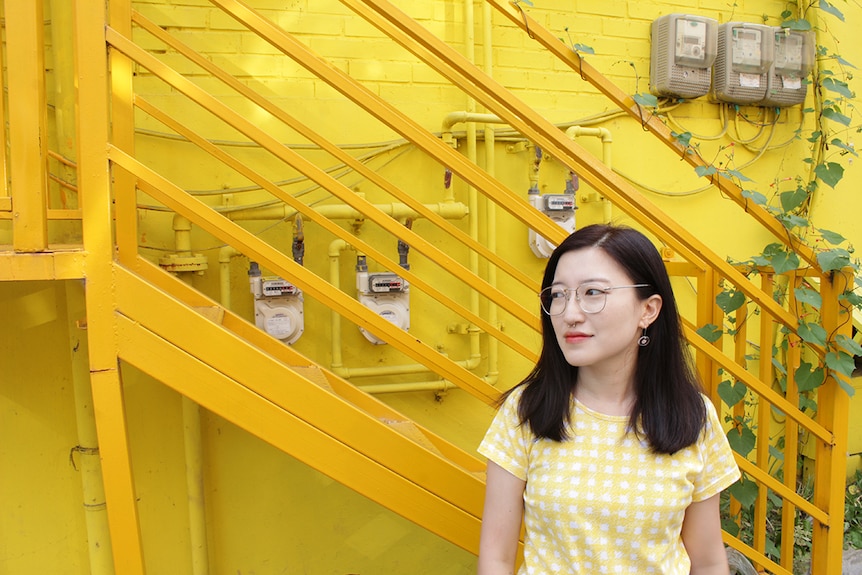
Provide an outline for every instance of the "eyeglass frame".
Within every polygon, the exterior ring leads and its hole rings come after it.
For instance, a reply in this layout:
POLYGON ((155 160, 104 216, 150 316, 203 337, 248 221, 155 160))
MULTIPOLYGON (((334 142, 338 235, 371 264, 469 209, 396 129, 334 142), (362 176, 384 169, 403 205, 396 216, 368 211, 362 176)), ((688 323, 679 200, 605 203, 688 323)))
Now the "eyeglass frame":
POLYGON ((581 311, 586 314, 595 314, 599 313, 605 309, 607 302, 607 295, 613 290, 628 288, 652 287, 650 284, 638 284, 602 287, 600 284, 596 284, 589 282, 585 282, 574 288, 563 287, 552 285, 545 288, 538 293, 540 304, 542 311, 550 317, 555 317, 565 313, 573 293, 577 304, 581 311), (593 311, 588 311, 583 308, 579 292, 583 286, 592 286, 606 294, 603 303, 600 309, 593 311), (542 294, 558 288, 563 291, 565 295, 565 303, 561 311, 555 314, 551 314, 545 307, 542 294))

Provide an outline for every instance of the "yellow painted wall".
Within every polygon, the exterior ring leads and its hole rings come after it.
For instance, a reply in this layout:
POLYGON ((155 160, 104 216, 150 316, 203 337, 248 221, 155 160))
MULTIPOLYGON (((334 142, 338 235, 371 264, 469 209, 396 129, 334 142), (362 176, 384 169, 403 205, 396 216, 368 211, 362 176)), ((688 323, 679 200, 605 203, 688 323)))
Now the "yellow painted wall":
POLYGON ((65 282, 0 282, 0 423, 0 536, 0 573, 88 573, 88 562, 80 476, 75 467, 79 455, 74 452, 77 440, 71 370, 72 356, 75 344, 68 327, 65 282))
MULTIPOLYGON (((359 496, 211 414, 203 414, 207 523, 212 573, 473 573, 475 558, 359 496)), ((68 459, 77 442, 70 382, 75 332, 70 332, 64 283, 0 283, 0 532, 0 572, 85 573, 88 569, 79 477, 68 459)), ((400 137, 203 0, 141 0, 133 6, 339 144, 366 145, 357 154, 400 137)), ((319 54, 432 131, 439 131, 446 113, 467 109, 467 98, 335 0, 248 0, 319 54)), ((123 372, 147 567, 150 573, 190 573, 180 397, 129 366, 123 372)), ((672 195, 644 192, 658 207, 690 229, 722 256, 745 260, 771 241, 736 205, 713 189, 687 194, 703 185, 691 168, 658 144, 632 118, 614 117, 601 124, 613 132, 613 167, 635 181, 672 195)), ((655 17, 681 9, 673 2, 606 1, 535 0, 530 14, 564 40, 590 45, 597 53, 588 60, 627 92, 647 92, 649 61, 649 24, 655 17)), ((576 122, 613 108, 611 104, 499 15, 493 13, 493 76, 556 123, 576 122)), ((270 199, 265 193, 232 190, 248 184, 187 145, 162 137, 165 127, 138 112, 137 155, 185 189, 228 190, 230 194, 201 196, 213 205, 250 205, 270 199)), ((490 418, 491 409, 463 392, 453 389, 439 398, 431 392, 380 395, 385 402, 464 448, 474 451, 490 418)), ((745 171, 758 191, 770 196, 773 182, 806 173, 807 142, 792 139, 801 117, 800 107, 789 109, 776 126, 773 141, 792 144, 766 153, 745 171)), ((416 150, 395 149, 382 154, 369 164, 426 204, 438 203, 445 196, 444 169, 416 150)), ((858 168, 845 160, 848 174, 836 190, 821 188, 814 201, 815 225, 843 233, 855 246, 862 242, 858 168)), ((411 301, 411 333, 460 360, 469 358, 469 340, 456 327, 465 321, 415 289, 411 301)), ((212 139, 243 143, 247 138, 216 122, 140 68, 135 79, 136 92, 212 139)), ((142 32, 135 31, 135 40, 289 144, 305 144, 299 138, 142 32)), ((405 0, 397 5, 457 49, 465 51, 462 2, 405 0)), ((501 209, 497 209, 498 251, 538 278, 544 264, 527 247, 527 230, 501 209)), ((295 348, 326 367, 331 362, 329 308, 306 297, 306 332, 295 348)), ((497 178, 526 196, 533 150, 517 148, 517 137, 501 138, 495 148, 497 178)), ((723 1, 703 0, 694 12, 724 21, 739 20, 776 24, 785 3, 761 0, 734 7, 723 1)), ((346 367, 404 364, 413 362, 388 346, 371 346, 348 321, 343 322, 346 367)), ((155 261, 175 248, 169 213, 145 209, 140 216, 140 251, 155 261)), ((680 128, 701 136, 722 131, 718 107, 701 99, 671 111, 680 128)), ((218 301, 218 239, 194 229, 193 249, 208 256, 209 270, 190 279, 193 285, 218 301)), ((307 221, 305 267, 329 280, 329 234, 307 221)), ((253 321, 244 256, 231 260, 230 308, 253 321)), ((701 142, 704 156, 740 166, 758 155, 727 137, 701 142)), ((469 301, 468 288, 412 251, 412 271, 439 282, 460 301, 469 301)), ((298 175, 252 147, 227 146, 227 150, 280 181, 298 175)), ((289 222, 242 220, 242 224, 289 254, 292 229, 289 222)), ((498 388, 510 388, 527 372, 529 362, 501 348, 498 388)), ((545 157, 539 183, 544 192, 562 191, 567 172, 556 159, 545 157)), ((412 229, 466 263, 467 253, 421 219, 412 229)), ((397 260, 395 240, 366 222, 357 233, 397 260)), ((602 220, 601 207, 587 200, 590 186, 582 181, 578 226, 602 220)), ((850 25, 829 19, 829 31, 850 39, 852 23, 862 21, 859 6, 841 4, 850 25)), ((500 317, 506 331, 535 349, 539 336, 504 314, 500 317)), ((350 173, 341 180, 378 204, 393 200, 350 173)), ((342 290, 353 293, 353 252, 343 252, 339 265, 342 290)), ((355 381, 359 385, 433 379, 430 373, 355 381)), ((684 280, 675 282, 686 313, 693 311, 693 288, 684 280)), ((852 417, 850 451, 862 451, 862 418, 852 417)), ((728 129, 739 140, 752 139, 757 129, 743 120, 728 129)), ((840 54, 851 62, 862 62, 862 47, 843 41, 840 54)), ((295 148, 323 168, 336 163, 320 151, 295 148)), ((481 3, 476 3, 476 59, 482 61, 481 3)), ((500 277, 501 284, 528 303, 536 296, 500 277)), ((467 203, 467 187, 455 178, 454 200, 467 203)), ((489 372, 488 349, 483 337, 479 376, 489 372)), ((317 189, 302 197, 314 202, 337 203, 317 189)), ((601 158, 599 141, 587 137, 579 142, 601 158)), ((76 230, 57 226, 54 241, 73 236, 76 230)), ((483 199, 475 215, 486 223, 489 211, 483 199)), ((746 107, 739 111, 757 122, 760 110, 746 107)), ((294 193, 309 187, 302 180, 284 188, 294 193)), ((0 220, 0 243, 6 243, 9 226, 0 220)), ((615 209, 613 221, 631 224, 631 219, 615 209)), ((51 68, 57 82, 71 71, 51 68)), ((862 407, 858 393, 852 408, 857 415, 862 407)), ((854 131, 838 134, 852 143, 854 131)), ((455 224, 469 230, 467 217, 455 224)), ((484 166, 482 143, 477 155, 484 166)))

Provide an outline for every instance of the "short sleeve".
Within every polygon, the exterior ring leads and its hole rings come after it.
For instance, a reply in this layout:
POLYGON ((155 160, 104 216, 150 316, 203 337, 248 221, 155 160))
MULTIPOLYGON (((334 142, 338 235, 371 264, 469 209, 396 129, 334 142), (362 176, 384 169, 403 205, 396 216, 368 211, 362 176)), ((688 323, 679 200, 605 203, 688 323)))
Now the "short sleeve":
POLYGON ((533 440, 528 424, 521 425, 518 416, 518 405, 523 388, 518 388, 508 396, 498 411, 487 431, 478 449, 479 453, 486 457, 521 480, 526 480, 529 461, 529 450, 533 440))
POLYGON ((741 474, 734 458, 733 452, 725 435, 715 408, 711 401, 704 397, 707 413, 707 421, 699 442, 699 447, 704 464, 701 473, 695 478, 692 500, 696 502, 706 500, 728 487, 740 478, 741 474))

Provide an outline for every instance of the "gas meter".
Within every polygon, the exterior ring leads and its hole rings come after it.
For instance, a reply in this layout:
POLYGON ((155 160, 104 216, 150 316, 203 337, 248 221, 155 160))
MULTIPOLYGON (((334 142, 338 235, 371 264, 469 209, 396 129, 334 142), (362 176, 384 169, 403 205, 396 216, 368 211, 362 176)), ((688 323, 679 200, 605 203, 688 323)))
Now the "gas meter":
POLYGON ((712 100, 742 104, 755 104, 763 100, 767 92, 768 72, 773 60, 773 28, 765 25, 740 22, 729 22, 718 26, 717 56, 713 68, 713 81, 710 95, 712 100))
POLYGON ((286 280, 276 276, 263 277, 257 262, 250 262, 249 276, 251 292, 254 296, 255 322, 258 328, 289 345, 295 343, 304 332, 304 323, 303 296, 300 289, 286 280))
MULTIPOLYGON (((570 234, 575 231, 575 195, 576 185, 567 185, 567 192, 560 194, 539 194, 537 189, 531 189, 529 195, 530 202, 533 207, 542 212, 570 234)), ((530 228, 528 237, 530 248, 536 257, 548 259, 556 246, 543 237, 537 234, 534 230, 530 228)))
POLYGON ((656 96, 668 96, 691 99, 707 94, 710 86, 711 70, 716 54, 716 35, 717 21, 708 17, 680 14, 669 14, 656 19, 651 25, 650 91, 656 96))
POLYGON ((790 106, 803 103, 807 93, 807 84, 805 80, 811 70, 815 57, 815 51, 814 40, 810 32, 785 29, 776 27, 772 29, 772 35, 774 39, 774 61, 768 75, 766 96, 760 104, 766 106, 790 106))
MULTIPOLYGON (((395 273, 368 273, 364 257, 360 256, 357 265, 356 282, 359 301, 369 309, 390 322, 395 326, 405 331, 409 330, 410 325, 409 304, 409 283, 395 273)), ((386 344, 386 342, 360 326, 360 331, 367 340, 376 345, 386 344)))

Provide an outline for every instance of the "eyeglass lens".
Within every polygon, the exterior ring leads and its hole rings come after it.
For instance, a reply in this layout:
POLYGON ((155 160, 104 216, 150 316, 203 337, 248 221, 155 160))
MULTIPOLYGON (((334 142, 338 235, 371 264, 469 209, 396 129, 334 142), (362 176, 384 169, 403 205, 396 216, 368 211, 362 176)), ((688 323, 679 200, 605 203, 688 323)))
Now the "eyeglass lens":
POLYGON ((595 285, 585 284, 573 289, 552 286, 542 291, 540 299, 543 310, 550 315, 558 315, 564 312, 569 301, 573 295, 581 309, 586 313, 597 313, 604 308, 607 296, 606 288, 595 285))

